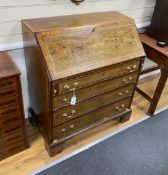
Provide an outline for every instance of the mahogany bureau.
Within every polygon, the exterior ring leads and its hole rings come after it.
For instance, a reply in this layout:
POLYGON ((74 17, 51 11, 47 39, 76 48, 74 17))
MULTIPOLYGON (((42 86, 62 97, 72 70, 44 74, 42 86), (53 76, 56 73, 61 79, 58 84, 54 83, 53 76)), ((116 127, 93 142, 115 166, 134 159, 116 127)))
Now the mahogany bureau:
POLYGON ((28 148, 29 144, 25 133, 25 126, 23 109, 22 98, 21 88, 20 81, 20 72, 12 61, 10 57, 4 52, 0 52, 0 160, 1 160, 12 155, 24 150, 24 149, 28 148))
POLYGON ((106 12, 102 13, 95 13, 76 15, 24 20, 22 22, 24 38, 28 81, 29 81, 30 109, 31 114, 37 118, 38 124, 45 140, 47 150, 51 156, 62 151, 64 143, 69 139, 91 128, 102 124, 102 123, 110 121, 115 118, 119 118, 123 122, 129 120, 131 113, 131 103, 145 54, 141 43, 133 20, 117 12, 106 12))

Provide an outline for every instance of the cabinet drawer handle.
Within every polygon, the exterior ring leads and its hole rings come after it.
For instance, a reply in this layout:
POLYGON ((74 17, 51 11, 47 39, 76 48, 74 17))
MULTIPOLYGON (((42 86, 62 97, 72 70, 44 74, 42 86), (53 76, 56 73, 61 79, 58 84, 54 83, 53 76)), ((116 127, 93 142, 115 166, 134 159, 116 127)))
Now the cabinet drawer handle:
POLYGON ((73 116, 76 112, 76 110, 72 110, 71 113, 72 115, 67 116, 69 115, 66 113, 65 112, 62 116, 67 118, 68 119, 72 118, 73 116))
POLYGON ((61 116, 66 117, 69 115, 66 113, 65 113, 61 116))
MULTIPOLYGON (((72 129, 76 126, 74 124, 73 124, 68 127, 72 129)), ((66 128, 64 128, 60 130, 63 132, 66 132, 66 128)))
POLYGON ((74 83, 74 87, 76 87, 80 84, 77 82, 76 82, 74 83))
POLYGON ((126 68, 131 74, 131 72, 135 72, 137 69, 136 70, 137 66, 138 65, 133 65, 132 67, 128 67, 126 68))
POLYGON ((119 95, 122 96, 123 94, 124 93, 120 92, 119 95))
POLYGON ((66 132, 66 128, 64 128, 60 131, 65 132, 66 132))
POLYGON ((72 130, 74 128, 74 124, 73 123, 70 127, 72 130))
POLYGON ((68 102, 68 100, 69 99, 65 98, 64 97, 63 102, 68 102))
POLYGON ((119 111, 122 111, 125 107, 125 105, 123 103, 120 108, 119 106, 115 108, 119 111))
POLYGON ((67 90, 68 90, 70 89, 69 85, 65 84, 67 85, 64 85, 64 89, 67 90))
POLYGON ((133 79, 134 78, 130 77, 127 79, 123 79, 122 81, 126 84, 130 83, 133 79))
POLYGON ((117 95, 123 96, 125 94, 123 93, 127 94, 130 92, 127 90, 124 92, 121 92, 117 95))
MULTIPOLYGON (((73 85, 73 88, 71 90, 72 90, 78 86, 79 84, 79 82, 75 82, 73 85)), ((69 85, 65 84, 64 87, 65 90, 70 90, 70 87, 69 85)))
POLYGON ((121 80, 126 84, 130 82, 126 79, 121 80))

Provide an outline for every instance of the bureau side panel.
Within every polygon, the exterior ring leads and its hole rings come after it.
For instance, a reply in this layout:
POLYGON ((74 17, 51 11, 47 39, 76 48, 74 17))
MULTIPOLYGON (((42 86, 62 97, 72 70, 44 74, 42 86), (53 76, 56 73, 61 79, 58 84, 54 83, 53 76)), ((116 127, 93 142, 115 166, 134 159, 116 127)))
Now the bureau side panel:
POLYGON ((30 106, 34 111, 38 118, 38 122, 39 126, 47 140, 49 141, 51 139, 50 128, 50 116, 49 118, 50 112, 50 107, 49 109, 50 103, 49 99, 50 79, 47 70, 43 61, 43 57, 42 57, 40 49, 36 42, 36 40, 33 32, 31 32, 22 22, 22 26, 24 43, 25 49, 24 47, 26 65, 27 71, 27 75, 29 91, 30 106))

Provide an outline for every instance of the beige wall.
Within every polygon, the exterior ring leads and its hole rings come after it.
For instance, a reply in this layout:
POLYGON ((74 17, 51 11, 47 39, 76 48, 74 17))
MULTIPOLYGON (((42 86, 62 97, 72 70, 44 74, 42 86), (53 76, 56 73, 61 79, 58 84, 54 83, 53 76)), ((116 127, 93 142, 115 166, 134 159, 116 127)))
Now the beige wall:
POLYGON ((99 11, 105 11, 118 10, 129 16, 134 18, 137 24, 142 23, 149 22, 152 14, 154 5, 156 0, 86 0, 79 6, 76 5, 70 2, 70 0, 0 0, 0 45, 22 41, 22 35, 20 19, 33 18, 49 16, 65 15, 68 14, 83 13, 99 11))
POLYGON ((67 15, 68 14, 84 13, 102 11, 108 11, 117 10, 135 19, 136 24, 140 27, 144 26, 150 22, 151 17, 156 0, 85 0, 80 6, 76 6, 76 5, 70 2, 70 0, 0 0, 0 50, 8 49, 16 49, 9 51, 9 53, 21 71, 22 91, 23 89, 24 104, 26 117, 28 116, 27 111, 29 104, 26 71, 23 49, 22 48, 22 40, 21 19, 42 17, 51 16, 67 15))

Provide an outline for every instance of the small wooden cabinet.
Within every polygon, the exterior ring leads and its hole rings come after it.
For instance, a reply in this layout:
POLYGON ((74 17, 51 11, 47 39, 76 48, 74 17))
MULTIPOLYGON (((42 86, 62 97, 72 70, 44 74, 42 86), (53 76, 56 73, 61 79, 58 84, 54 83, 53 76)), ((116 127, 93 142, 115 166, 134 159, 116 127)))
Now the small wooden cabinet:
POLYGON ((24 149, 28 148, 28 143, 25 131, 25 123, 23 110, 22 97, 20 81, 20 72, 12 61, 10 57, 4 52, 0 52, 0 160, 1 160, 12 155, 24 150, 24 149))
POLYGON ((118 117, 123 121, 127 121, 131 113, 131 104, 144 56, 144 51, 142 46, 133 20, 117 12, 106 12, 102 13, 98 13, 77 15, 56 17, 35 19, 22 21, 25 47, 25 52, 28 76, 31 113, 37 116, 38 124, 46 142, 46 148, 51 156, 62 151, 64 142, 76 135, 91 128, 118 117))

